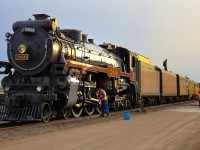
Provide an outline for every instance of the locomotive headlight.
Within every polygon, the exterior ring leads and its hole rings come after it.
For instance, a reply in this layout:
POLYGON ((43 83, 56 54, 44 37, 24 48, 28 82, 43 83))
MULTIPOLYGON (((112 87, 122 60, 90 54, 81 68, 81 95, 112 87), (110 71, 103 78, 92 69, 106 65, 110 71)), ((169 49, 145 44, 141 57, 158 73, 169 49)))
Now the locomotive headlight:
POLYGON ((36 92, 41 92, 42 91, 42 87, 41 86, 37 86, 36 90, 38 91, 36 92))
POLYGON ((9 86, 5 86, 4 90, 7 92, 10 90, 9 86))
POLYGON ((27 52, 25 51, 27 50, 25 45, 24 44, 20 44, 18 48, 19 53, 23 54, 23 53, 27 52))

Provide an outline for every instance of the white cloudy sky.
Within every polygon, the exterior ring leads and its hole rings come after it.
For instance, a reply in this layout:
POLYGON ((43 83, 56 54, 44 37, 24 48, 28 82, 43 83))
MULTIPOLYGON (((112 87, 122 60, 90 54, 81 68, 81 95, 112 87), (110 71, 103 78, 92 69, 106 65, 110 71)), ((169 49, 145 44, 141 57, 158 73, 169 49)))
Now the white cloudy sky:
POLYGON ((6 44, 4 36, 6 32, 12 32, 12 23, 18 20, 25 20, 29 18, 33 18, 31 14, 42 13, 48 13, 52 18, 54 17, 58 18, 60 28, 68 28, 79 29, 88 34, 90 38, 94 38, 96 43, 100 44, 104 42, 108 42, 128 48, 151 59, 152 63, 162 68, 162 63, 164 59, 168 58, 168 68, 172 72, 187 76, 195 81, 200 82, 200 69, 199 65, 200 57, 200 0, 36 0, 32 1, 24 0, 1 0, 0 5, 0 14, 1 18, 0 29, 0 60, 7 60, 6 51, 6 44))

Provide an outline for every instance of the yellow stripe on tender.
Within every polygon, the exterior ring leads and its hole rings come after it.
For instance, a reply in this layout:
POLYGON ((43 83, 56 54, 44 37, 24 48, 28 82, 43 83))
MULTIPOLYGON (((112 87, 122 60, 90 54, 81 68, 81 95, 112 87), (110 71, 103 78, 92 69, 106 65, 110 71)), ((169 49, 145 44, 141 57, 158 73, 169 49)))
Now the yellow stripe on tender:
POLYGON ((139 55, 137 55, 137 59, 140 61, 144 62, 148 64, 151 64, 151 61, 147 58, 143 56, 139 55))

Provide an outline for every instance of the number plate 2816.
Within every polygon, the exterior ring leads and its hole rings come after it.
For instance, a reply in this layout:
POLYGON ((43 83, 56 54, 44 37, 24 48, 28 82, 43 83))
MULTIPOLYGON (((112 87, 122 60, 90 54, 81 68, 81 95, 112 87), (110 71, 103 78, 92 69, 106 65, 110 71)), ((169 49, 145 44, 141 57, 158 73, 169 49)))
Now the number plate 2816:
POLYGON ((27 54, 16 54, 15 56, 15 60, 29 60, 29 55, 27 54))

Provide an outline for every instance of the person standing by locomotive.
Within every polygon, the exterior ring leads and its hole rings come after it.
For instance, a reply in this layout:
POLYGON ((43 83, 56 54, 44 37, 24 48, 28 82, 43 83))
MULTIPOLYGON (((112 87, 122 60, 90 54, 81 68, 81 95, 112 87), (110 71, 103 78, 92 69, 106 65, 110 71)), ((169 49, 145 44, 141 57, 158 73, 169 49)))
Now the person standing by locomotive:
POLYGON ((104 117, 105 112, 106 113, 108 117, 109 113, 109 109, 107 96, 105 90, 102 89, 102 87, 99 87, 98 91, 98 95, 101 101, 101 107, 102 115, 101 113, 100 117, 104 117))
POLYGON ((198 95, 199 107, 200 109, 200 92, 198 95))
POLYGON ((167 59, 165 59, 165 61, 163 63, 164 68, 167 72, 167 59))

